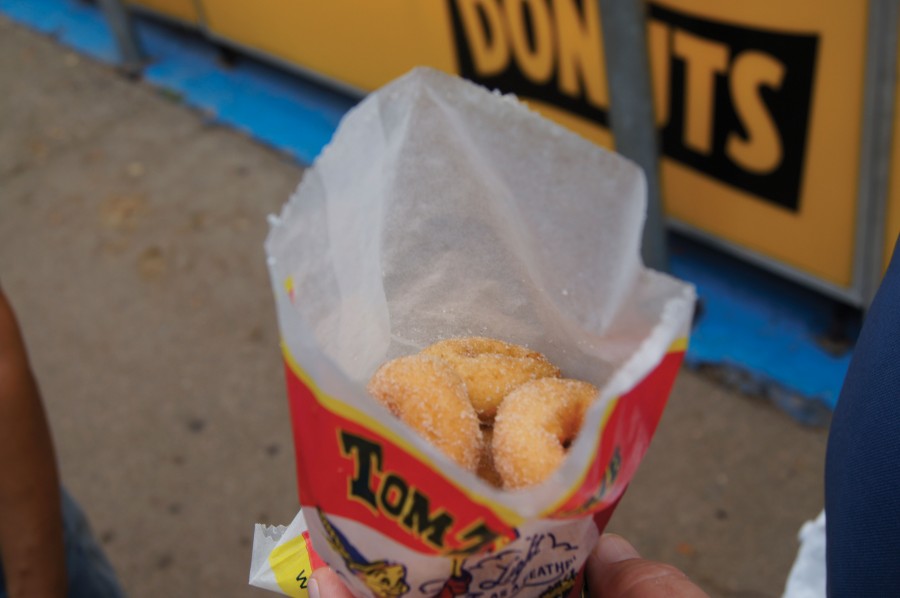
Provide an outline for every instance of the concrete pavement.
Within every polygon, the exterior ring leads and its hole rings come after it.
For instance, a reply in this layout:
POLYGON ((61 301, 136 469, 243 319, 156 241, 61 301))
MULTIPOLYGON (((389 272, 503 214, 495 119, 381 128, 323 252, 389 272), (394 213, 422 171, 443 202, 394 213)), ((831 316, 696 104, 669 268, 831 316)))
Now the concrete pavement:
MULTIPOLYGON (((246 585, 253 522, 288 523, 296 510, 292 447, 282 380, 277 331, 262 247, 268 214, 277 210, 299 181, 303 170, 291 159, 211 121, 146 84, 126 80, 113 71, 0 17, 0 196, 0 279, 19 313, 50 416, 65 483, 84 506, 131 596, 268 596, 246 585)), ((797 548, 796 532, 821 509, 825 431, 802 428, 765 402, 733 393, 696 373, 683 371, 655 441, 610 527, 630 538, 646 555, 676 564, 697 580, 715 598, 778 598, 797 548)))

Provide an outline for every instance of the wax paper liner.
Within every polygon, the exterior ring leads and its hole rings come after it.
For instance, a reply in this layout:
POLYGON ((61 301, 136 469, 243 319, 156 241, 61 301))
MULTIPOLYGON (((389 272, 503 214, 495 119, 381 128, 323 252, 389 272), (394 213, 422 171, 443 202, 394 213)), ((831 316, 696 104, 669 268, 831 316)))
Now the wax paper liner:
POLYGON ((647 449, 685 351, 694 300, 693 287, 642 266, 638 252, 646 204, 644 175, 633 163, 588 142, 532 112, 515 99, 429 69, 417 69, 369 96, 348 115, 272 226, 266 246, 278 313, 295 444, 300 506, 315 552, 341 575, 357 596, 565 596, 578 591, 583 563, 647 449), (540 350, 569 377, 590 381, 601 390, 562 466, 542 484, 515 492, 498 489, 457 466, 365 394, 365 384, 378 365, 444 338, 475 335, 491 336, 540 350))

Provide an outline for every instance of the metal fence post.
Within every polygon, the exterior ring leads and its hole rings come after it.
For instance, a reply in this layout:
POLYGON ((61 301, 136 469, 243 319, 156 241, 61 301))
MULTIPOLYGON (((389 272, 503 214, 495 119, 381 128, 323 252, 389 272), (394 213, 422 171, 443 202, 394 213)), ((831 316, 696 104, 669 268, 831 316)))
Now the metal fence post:
POLYGON ((642 244, 642 253, 645 264, 655 269, 666 270, 668 265, 665 232, 665 222, 661 199, 658 164, 659 154, 654 112, 646 28, 646 6, 644 0, 598 0, 602 31, 610 101, 610 118, 616 151, 639 164, 646 174, 648 190, 648 206, 642 244))
POLYGON ((869 0, 864 105, 857 205, 857 216, 852 287, 860 295, 863 305, 867 307, 873 298, 882 277, 882 254, 885 242, 885 217, 892 162, 891 149, 893 140, 897 83, 898 26, 900 26, 900 0, 869 0))
POLYGON ((134 24, 132 16, 119 0, 98 0, 115 39, 119 54, 121 68, 130 75, 139 75, 144 64, 144 55, 134 24))

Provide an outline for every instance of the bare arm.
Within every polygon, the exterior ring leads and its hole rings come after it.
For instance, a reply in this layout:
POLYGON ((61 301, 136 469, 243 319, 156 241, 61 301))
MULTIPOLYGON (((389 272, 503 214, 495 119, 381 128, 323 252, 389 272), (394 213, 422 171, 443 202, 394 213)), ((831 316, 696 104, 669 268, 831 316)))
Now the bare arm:
POLYGON ((54 598, 66 596, 66 577, 59 481, 52 441, 36 382, 31 372, 23 340, 11 307, 0 288, 0 556, 9 598, 26 597, 54 598))

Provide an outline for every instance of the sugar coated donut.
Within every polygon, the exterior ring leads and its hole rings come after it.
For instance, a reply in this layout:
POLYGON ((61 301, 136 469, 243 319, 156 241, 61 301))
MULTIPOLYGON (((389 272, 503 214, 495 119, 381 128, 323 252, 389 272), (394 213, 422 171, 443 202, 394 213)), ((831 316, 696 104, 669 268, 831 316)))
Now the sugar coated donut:
POLYGON ((597 396, 598 389, 589 383, 575 380, 555 378, 544 378, 529 382, 512 391, 501 404, 498 410, 493 431, 492 448, 494 464, 503 482, 504 488, 515 489, 533 485, 546 479, 560 464, 566 454, 568 447, 578 434, 582 424, 584 413, 597 396))
POLYGON ((481 429, 483 436, 484 445, 476 472, 479 477, 493 486, 502 489, 503 483, 495 467, 492 449, 492 445, 493 427, 481 425, 481 429))
POLYGON ((385 406, 397 417, 416 430, 433 445, 467 470, 475 471, 478 467, 482 451, 482 434, 477 416, 468 399, 464 382, 449 364, 433 356, 425 355, 413 355, 393 360, 381 366, 370 380, 367 389, 369 393, 385 406))
POLYGON ((421 353, 438 357, 450 363, 465 383, 469 399, 482 422, 490 423, 494 419, 499 405, 506 395, 515 388, 529 381, 546 377, 559 377, 559 369, 550 363, 544 355, 521 346, 483 337, 471 337, 444 340, 427 347, 421 353))

